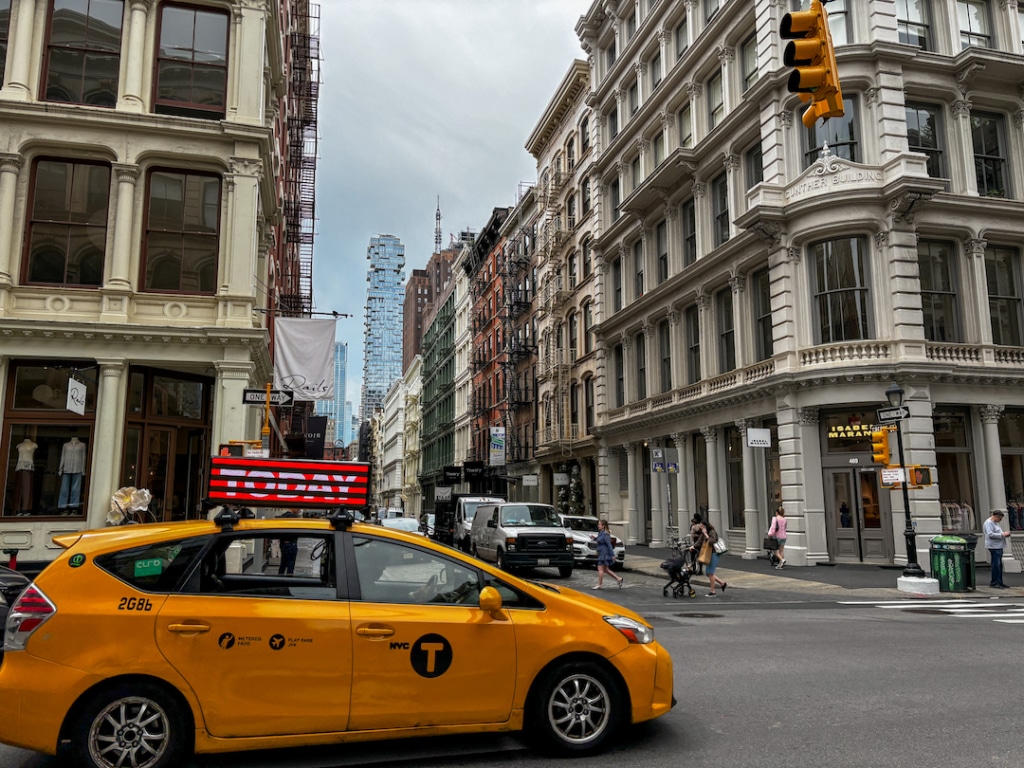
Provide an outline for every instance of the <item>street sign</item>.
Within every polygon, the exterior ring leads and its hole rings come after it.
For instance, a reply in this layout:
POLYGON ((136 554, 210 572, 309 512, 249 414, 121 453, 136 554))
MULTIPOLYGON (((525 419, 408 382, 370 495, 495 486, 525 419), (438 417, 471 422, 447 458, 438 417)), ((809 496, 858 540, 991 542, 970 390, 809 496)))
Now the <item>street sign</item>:
POLYGON ((889 468, 881 470, 882 485, 889 486, 903 482, 905 475, 903 468, 889 468))
POLYGON ((905 406, 883 408, 876 411, 877 420, 880 422, 888 422, 901 420, 909 417, 909 408, 905 406))
MULTIPOLYGON (((266 391, 263 389, 243 389, 243 404, 254 405, 266 405, 266 391)), ((271 390, 271 397, 270 401, 271 405, 280 406, 289 406, 293 404, 293 395, 291 391, 283 390, 271 390)))

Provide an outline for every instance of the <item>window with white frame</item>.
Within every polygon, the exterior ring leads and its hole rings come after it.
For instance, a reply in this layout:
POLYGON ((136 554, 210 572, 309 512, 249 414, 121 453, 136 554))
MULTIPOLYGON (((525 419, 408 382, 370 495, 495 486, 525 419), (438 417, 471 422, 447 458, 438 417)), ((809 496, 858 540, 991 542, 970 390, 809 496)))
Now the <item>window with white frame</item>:
MULTIPOLYGON (((845 45, 850 41, 848 23, 847 0, 829 0, 826 9, 828 16, 828 25, 834 46, 845 45)), ((810 6, 810 0, 791 0, 793 10, 808 10, 810 6)))
POLYGON ((576 312, 571 312, 568 317, 567 324, 568 343, 567 347, 570 352, 570 360, 575 360, 578 347, 578 318, 576 312))
POLYGON ((657 254, 657 278, 658 284, 665 282, 669 276, 668 241, 668 228, 666 220, 661 220, 655 227, 655 239, 657 254))
POLYGON ((691 114, 691 107, 688 102, 678 111, 677 116, 678 126, 680 141, 679 146, 685 148, 690 148, 693 143, 693 134, 691 114))
POLYGON ((624 352, 622 344, 616 344, 613 350, 613 360, 615 380, 614 402, 616 408, 622 408, 625 404, 624 358, 624 352))
POLYGON ((585 426, 588 435, 595 425, 595 396, 594 377, 590 375, 584 382, 585 416, 586 421, 585 426))
POLYGON ((1024 346, 1024 337, 1021 332, 1024 327, 1024 303, 1021 286, 1021 257, 1018 248, 990 245, 985 249, 985 262, 992 337, 993 344, 1011 346, 1024 346))
POLYGON ((0 0, 0 84, 4 82, 5 66, 9 36, 9 25, 11 13, 11 0, 0 0))
POLYGON ((962 50, 974 47, 990 48, 992 43, 991 24, 987 0, 957 0, 957 12, 962 50))
POLYGON ((660 50, 654 54, 649 64, 652 90, 656 89, 660 84, 663 78, 662 63, 662 59, 660 50))
POLYGON ((718 361, 720 375, 735 369, 736 365, 735 334, 732 287, 719 291, 716 297, 717 326, 719 345, 718 361))
POLYGON ((593 303, 589 301, 583 305, 583 344, 584 354, 588 354, 593 351, 593 303))
POLYGON ((581 260, 582 278, 585 279, 591 274, 592 264, 592 244, 590 239, 588 238, 581 243, 581 260))
POLYGON ((1001 115, 972 111, 971 116, 972 139, 978 191, 979 195, 995 197, 1008 197, 1007 153, 1003 119, 1001 115))
POLYGON ((762 152, 760 140, 744 153, 744 157, 746 188, 748 190, 752 189, 755 185, 762 182, 764 173, 762 152))
POLYGON ((612 307, 614 313, 622 310, 623 306, 622 277, 622 259, 620 257, 613 260, 611 272, 612 292, 612 307))
POLYGON ((653 162, 655 168, 661 165, 665 159, 665 140, 663 131, 660 131, 653 136, 651 141, 653 162))
POLYGON ((631 116, 636 114, 640 106, 639 97, 639 85, 637 82, 633 82, 628 89, 628 100, 629 112, 631 116))
POLYGON ((636 367, 636 378, 637 382, 636 393, 636 400, 639 401, 646 399, 647 395, 647 381, 646 383, 647 365, 646 334, 642 331, 634 336, 634 344, 636 367))
POLYGON ((585 116, 581 121, 579 131, 581 150, 581 154, 585 154, 590 149, 590 137, 589 116, 585 116))
POLYGON ((567 270, 569 289, 575 288, 578 282, 578 254, 574 251, 569 254, 567 261, 567 270))
POLYGON ((643 180, 642 157, 638 154, 630 161, 631 191, 635 191, 641 184, 643 180))
POLYGON ((613 38, 608 46, 604 49, 604 54, 606 71, 610 71, 615 63, 617 54, 616 47, 616 42, 613 38))
POLYGON ((724 94, 722 78, 722 74, 719 70, 708 80, 706 86, 709 126, 709 130, 712 130, 723 121, 725 115, 724 94))
POLYGON ((934 342, 961 342, 957 304, 957 290, 955 268, 956 248, 952 242, 920 239, 917 247, 921 302, 926 340, 934 342))
POLYGON ((681 57, 689 47, 688 32, 688 17, 684 16, 676 26, 674 32, 674 40, 677 59, 681 57))
POLYGON ((638 21, 637 10, 635 4, 626 18, 625 28, 627 40, 631 39, 636 34, 638 26, 638 21))
MULTIPOLYGON (((807 149, 804 156, 804 168, 808 167, 817 160, 822 150, 823 145, 827 142, 830 154, 854 162, 863 162, 859 156, 859 125, 857 117, 857 100, 852 95, 843 98, 844 116, 816 122, 813 128, 805 129, 805 139, 807 143, 807 149)), ((801 106, 801 112, 805 109, 801 106)))
POLYGON ((816 326, 819 343, 825 344, 872 338, 869 322, 870 294, 868 267, 869 255, 864 238, 847 237, 816 243, 811 246, 813 278, 813 292, 816 326))
POLYGON ((693 264, 697 258, 696 215, 695 199, 690 198, 681 205, 681 217, 683 250, 683 267, 693 264))
MULTIPOLYGON (((51 0, 49 21, 50 25, 44 64, 45 100, 103 107, 115 107, 117 100, 124 5, 123 0, 51 0)), ((30 7, 24 1, 19 7, 26 12, 30 7)))
POLYGON ((755 336, 755 353, 757 361, 766 360, 774 355, 773 326, 770 299, 770 290, 769 269, 763 269, 753 274, 751 279, 753 300, 753 311, 756 325, 755 336))
POLYGON ((941 120, 942 108, 936 105, 907 102, 905 109, 909 150, 927 155, 927 171, 930 177, 941 178, 945 176, 943 154, 941 144, 941 120))
POLYGON ((606 114, 606 120, 608 131, 609 140, 613 139, 617 136, 619 131, 618 114, 617 106, 613 105, 610 110, 606 114))
POLYGON ((721 0, 704 0, 704 17, 705 25, 709 23, 716 16, 720 9, 721 5, 721 0))
POLYGON ((643 243, 642 239, 633 243, 632 252, 634 271, 634 299, 640 299, 645 293, 644 270, 645 263, 643 243))
POLYGON ((572 135, 566 145, 566 150, 565 154, 566 158, 566 166, 568 171, 572 171, 575 167, 576 163, 576 136, 572 135))
POLYGON ((756 34, 752 34, 743 41, 740 50, 740 56, 741 74, 744 91, 750 88, 759 78, 759 73, 757 59, 757 41, 756 34))
POLYGON ((591 188, 589 179, 584 179, 581 185, 581 195, 582 213, 584 216, 590 211, 592 203, 591 200, 591 188))
POLYGON ((896 0, 896 11, 899 39, 900 43, 917 46, 924 50, 932 50, 931 38, 930 7, 928 0, 896 0))
POLYGON ((662 320, 658 326, 659 352, 659 377, 660 393, 664 394, 668 392, 672 389, 672 358, 671 326, 669 320, 662 320))
POLYGON ((617 178, 610 183, 609 190, 612 211, 611 212, 611 221, 614 222, 618 220, 621 214, 620 205, 621 207, 621 197, 620 182, 617 178))
POLYGON ((700 335, 699 308, 695 305, 686 309, 684 317, 685 324, 687 359, 687 381, 692 384, 700 381, 702 377, 700 355, 700 335))
POLYGON ((714 241, 716 247, 721 245, 728 241, 730 236, 730 219, 727 174, 723 173, 712 181, 710 186, 712 206, 714 241))

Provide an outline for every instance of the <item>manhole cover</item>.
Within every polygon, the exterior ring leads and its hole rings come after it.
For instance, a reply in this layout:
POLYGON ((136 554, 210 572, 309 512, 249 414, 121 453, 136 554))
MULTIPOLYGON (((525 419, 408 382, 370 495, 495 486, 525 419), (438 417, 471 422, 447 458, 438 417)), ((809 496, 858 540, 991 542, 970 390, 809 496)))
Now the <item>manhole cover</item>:
POLYGON ((695 618, 700 619, 719 618, 723 615, 710 613, 695 613, 682 613, 674 614, 674 616, 682 618, 695 618))
POLYGON ((929 615, 945 615, 946 613, 944 610, 931 608, 910 608, 902 610, 905 613, 909 613, 929 615))

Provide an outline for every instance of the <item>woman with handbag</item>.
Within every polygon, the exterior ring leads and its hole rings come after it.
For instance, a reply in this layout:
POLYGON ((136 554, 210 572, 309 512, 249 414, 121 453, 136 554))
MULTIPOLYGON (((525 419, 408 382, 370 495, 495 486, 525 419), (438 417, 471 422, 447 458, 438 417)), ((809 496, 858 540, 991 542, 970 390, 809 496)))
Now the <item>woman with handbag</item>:
POLYGON ((699 535, 699 540, 694 542, 694 547, 699 549, 698 561, 706 565, 706 573, 709 579, 710 591, 706 596, 713 596, 717 594, 715 590, 716 584, 720 584, 723 592, 727 589, 727 583, 715 575, 720 555, 715 549, 715 545, 719 540, 719 534, 709 521, 701 525, 701 531, 699 535))
POLYGON ((781 570, 785 564, 785 560, 784 551, 787 538, 785 510, 781 505, 774 516, 767 535, 774 538, 778 545, 776 553, 778 559, 778 563, 775 568, 781 570))

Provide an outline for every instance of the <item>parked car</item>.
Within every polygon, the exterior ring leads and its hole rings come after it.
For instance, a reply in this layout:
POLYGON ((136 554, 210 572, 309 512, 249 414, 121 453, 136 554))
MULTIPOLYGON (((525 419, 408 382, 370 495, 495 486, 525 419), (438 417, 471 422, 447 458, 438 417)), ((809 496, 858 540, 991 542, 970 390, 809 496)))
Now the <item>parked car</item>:
POLYGON ((399 530, 420 535, 424 535, 420 525, 415 518, 403 517, 393 517, 380 520, 380 524, 384 527, 395 530, 399 530))
POLYGON ((429 537, 434 539, 435 531, 435 513, 428 513, 422 517, 422 522, 419 530, 429 537))
POLYGON ((572 533, 561 526, 556 509, 548 504, 513 502, 504 502, 496 504, 481 504, 477 508, 472 527, 471 542, 473 556, 495 564, 501 569, 507 571, 522 567, 557 567, 561 577, 570 578, 574 565, 572 533))
POLYGON ((188 763, 188 754, 316 745, 452 733, 521 731, 544 748, 571 754, 599 753, 620 742, 620 726, 647 721, 667 713, 674 703, 672 661, 643 616, 592 595, 522 580, 434 541, 336 514, 326 519, 247 519, 227 511, 216 519, 79 531, 53 537, 64 550, 25 590, 8 613, 0 684, 0 742, 49 754, 64 751, 86 768, 170 768, 188 763), (266 555, 271 541, 293 536, 310 556, 305 566, 285 575, 266 555))
MULTIPOLYGON (((597 548, 598 518, 594 516, 580 515, 572 515, 559 513, 559 518, 563 527, 569 529, 573 532, 573 543, 575 566, 597 565, 597 548)), ((622 568, 624 564, 625 550, 624 542, 616 536, 611 535, 615 557, 615 561, 612 567, 616 569, 622 568)))

